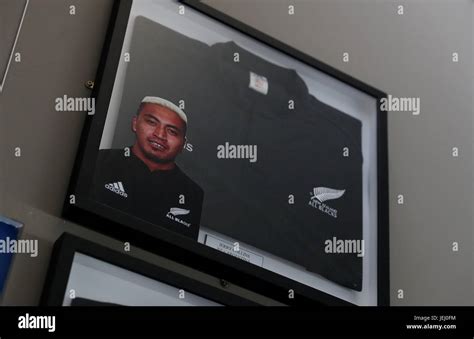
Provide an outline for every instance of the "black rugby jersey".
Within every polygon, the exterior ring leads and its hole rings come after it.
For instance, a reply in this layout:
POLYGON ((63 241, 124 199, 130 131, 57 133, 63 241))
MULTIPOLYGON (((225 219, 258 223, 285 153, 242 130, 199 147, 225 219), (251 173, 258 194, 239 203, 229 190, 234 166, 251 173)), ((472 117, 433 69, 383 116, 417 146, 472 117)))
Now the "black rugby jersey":
POLYGON ((99 152, 94 173, 92 196, 94 200, 136 217, 196 239, 198 235, 203 197, 202 189, 176 166, 173 170, 155 171, 151 172, 145 164, 130 151, 130 156, 126 157, 123 149, 100 150, 99 152))
POLYGON ((196 130, 205 130, 205 123, 217 122, 206 134, 194 137, 195 151, 180 159, 181 167, 194 175, 207 191, 203 207, 202 225, 303 266, 345 286, 360 290, 362 282, 362 259, 355 253, 328 253, 328 241, 332 244, 335 240, 362 241, 362 179, 361 122, 323 103, 310 95, 304 82, 295 71, 278 66, 264 60, 233 43, 218 43, 210 48, 215 72, 210 78, 207 89, 215 95, 198 106, 189 108, 205 117, 187 127, 191 134, 200 135, 196 130), (249 159, 224 159, 216 157, 216 148, 225 144, 257 147, 256 162, 249 159), (265 78, 268 88, 260 92, 250 87, 252 73, 265 78), (204 172, 194 165, 198 160, 208 165, 204 172), (239 62, 235 62, 235 53, 239 53, 239 62))

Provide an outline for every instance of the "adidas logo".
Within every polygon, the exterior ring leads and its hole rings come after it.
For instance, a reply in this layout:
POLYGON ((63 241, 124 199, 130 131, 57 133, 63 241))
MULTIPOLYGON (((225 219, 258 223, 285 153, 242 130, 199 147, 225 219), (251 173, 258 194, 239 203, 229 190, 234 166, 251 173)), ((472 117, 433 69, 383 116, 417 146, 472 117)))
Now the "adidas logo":
POLYGON ((122 184, 122 182, 116 182, 114 183, 110 183, 105 185, 105 188, 109 190, 126 198, 128 197, 127 193, 126 193, 122 184))

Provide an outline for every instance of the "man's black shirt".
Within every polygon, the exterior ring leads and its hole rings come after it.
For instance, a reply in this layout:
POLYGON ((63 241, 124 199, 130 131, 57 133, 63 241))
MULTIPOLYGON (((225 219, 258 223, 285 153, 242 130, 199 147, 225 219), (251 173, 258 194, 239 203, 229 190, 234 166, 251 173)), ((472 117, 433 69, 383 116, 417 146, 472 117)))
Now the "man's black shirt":
POLYGON ((146 164, 138 158, 131 151, 128 157, 123 149, 100 150, 95 169, 92 191, 94 200, 136 217, 196 239, 198 235, 203 197, 203 190, 176 165, 172 170, 164 170, 150 171, 146 164))

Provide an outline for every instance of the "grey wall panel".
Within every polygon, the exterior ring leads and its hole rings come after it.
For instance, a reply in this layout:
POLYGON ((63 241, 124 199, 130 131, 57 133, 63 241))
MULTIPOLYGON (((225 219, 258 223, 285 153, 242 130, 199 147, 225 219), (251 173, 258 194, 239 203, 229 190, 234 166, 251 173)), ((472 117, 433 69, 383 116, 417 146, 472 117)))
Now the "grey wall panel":
POLYGON ((8 65, 12 55, 15 43, 21 30, 21 25, 26 9, 28 2, 27 0, 1 0, 0 3, 0 94, 4 86, 8 65))

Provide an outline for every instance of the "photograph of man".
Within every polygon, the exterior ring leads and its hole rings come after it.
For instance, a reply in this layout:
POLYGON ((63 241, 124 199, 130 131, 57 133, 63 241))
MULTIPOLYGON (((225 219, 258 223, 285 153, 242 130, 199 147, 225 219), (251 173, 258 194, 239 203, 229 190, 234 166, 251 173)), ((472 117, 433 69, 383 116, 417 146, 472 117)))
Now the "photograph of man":
POLYGON ((131 124, 132 131, 135 135, 135 141, 133 145, 124 149, 104 149, 99 151, 94 174, 92 194, 94 200, 159 226, 163 226, 196 239, 198 235, 203 199, 203 190, 176 165, 175 160, 183 150, 186 144, 186 133, 188 122, 185 112, 173 103, 160 97, 147 96, 142 99, 136 114, 132 119, 131 124))

